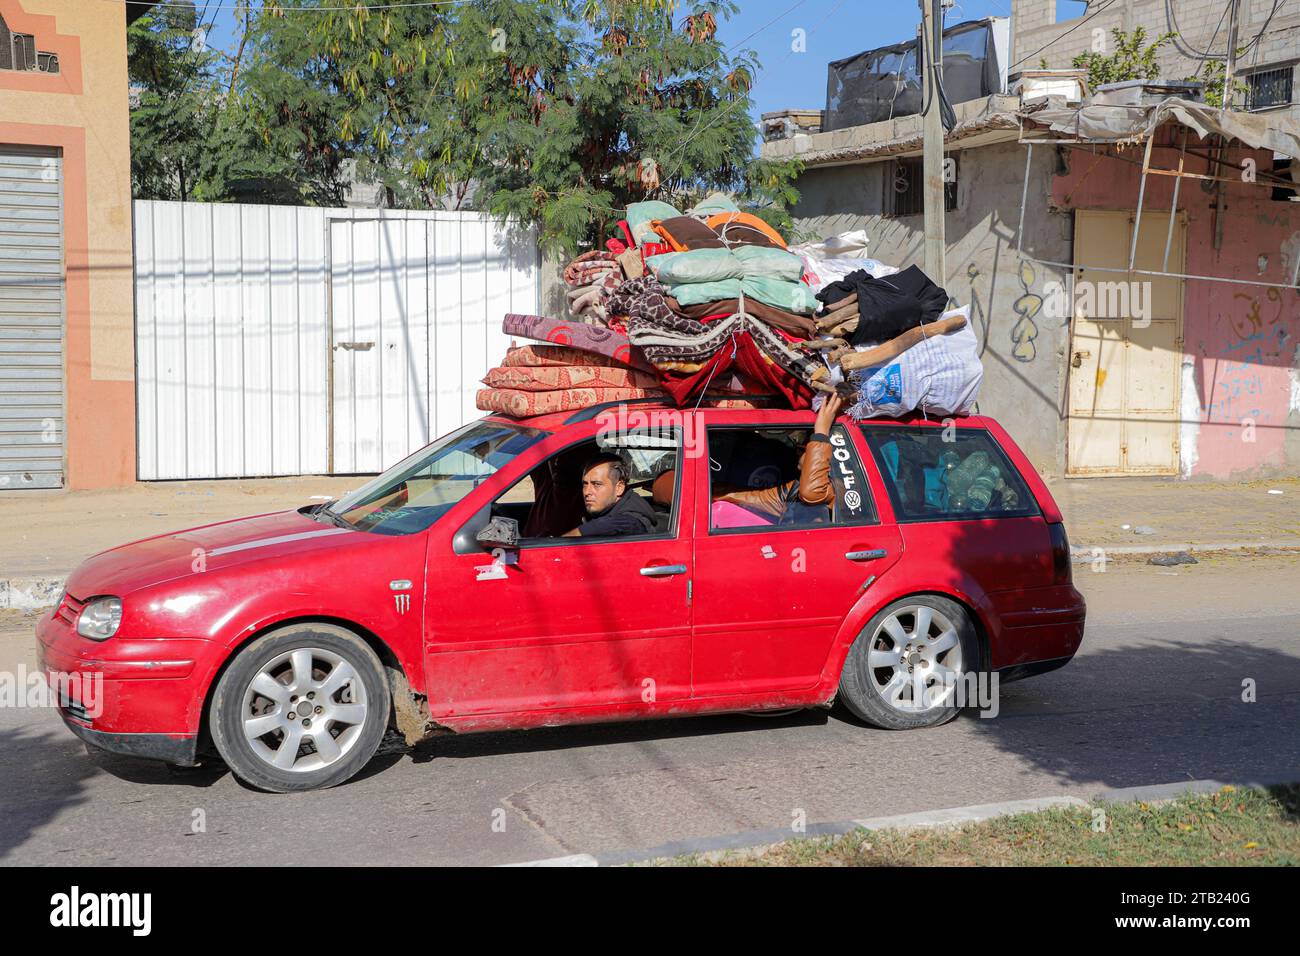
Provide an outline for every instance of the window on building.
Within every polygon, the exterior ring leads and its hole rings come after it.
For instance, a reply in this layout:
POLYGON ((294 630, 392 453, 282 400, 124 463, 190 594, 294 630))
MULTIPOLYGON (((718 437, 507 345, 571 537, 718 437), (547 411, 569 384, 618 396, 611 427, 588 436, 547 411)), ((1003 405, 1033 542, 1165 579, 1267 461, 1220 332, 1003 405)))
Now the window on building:
POLYGON ((1245 76, 1246 92, 1246 109, 1251 110, 1259 110, 1288 105, 1292 102, 1293 70, 1292 66, 1288 66, 1253 72, 1245 76))
MULTIPOLYGON (((883 207, 884 215, 898 217, 924 214, 924 163, 922 157, 896 159, 889 163, 886 173, 883 207)), ((944 205, 945 211, 954 211, 957 207, 957 181, 958 159, 955 154, 946 154, 944 158, 945 168, 944 205)))
POLYGON ((37 51, 34 36, 25 34, 13 34, 12 40, 13 46, 13 60, 14 68, 20 70, 34 70, 37 65, 37 51))

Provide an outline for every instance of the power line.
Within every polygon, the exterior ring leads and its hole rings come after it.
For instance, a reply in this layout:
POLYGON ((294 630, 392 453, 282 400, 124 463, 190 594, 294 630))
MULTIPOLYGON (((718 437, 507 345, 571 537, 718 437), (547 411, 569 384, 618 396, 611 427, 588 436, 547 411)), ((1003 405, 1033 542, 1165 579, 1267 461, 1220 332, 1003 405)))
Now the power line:
POLYGON ((1107 0, 1102 5, 1039 49, 1015 62, 1008 67, 1009 71, 1038 55, 1103 12, 1113 4, 1116 0, 1107 0))
MULTIPOLYGON (((735 100, 729 105, 722 112, 702 128, 695 131, 664 158, 667 159, 679 153, 683 149, 697 136, 727 116, 735 106, 741 102, 740 100, 735 100)), ((815 33, 826 20, 836 13, 846 0, 838 0, 824 17, 805 35, 805 39, 815 33)), ((792 48, 781 61, 778 62, 777 66, 782 66, 796 51, 792 48)), ((664 178, 671 179, 680 171, 680 164, 673 171, 671 175, 664 178)), ((763 29, 785 16, 787 14, 782 15, 765 25, 763 29)), ((792 7, 787 13, 791 12, 794 8, 792 7)), ((800 5, 796 3, 796 7, 800 5)))
MULTIPOLYGON (((279 7, 285 14, 298 13, 353 12, 361 8, 371 11, 390 10, 408 8, 426 8, 461 5, 474 2, 476 0, 388 0, 388 2, 375 3, 360 0, 349 5, 341 6, 287 6, 279 7)), ((190 9, 196 4, 174 0, 114 0, 128 7, 152 8, 156 7, 190 9)), ((204 11, 210 8, 216 11, 233 10, 252 5, 252 0, 236 0, 232 2, 204 3, 204 11)), ((260 7, 266 10, 266 1, 260 7)))
POLYGON ((1233 0, 1229 0, 1226 4, 1214 31, 1206 45, 1206 50, 1202 51, 1196 49, 1186 42, 1181 28, 1178 24, 1172 5, 1171 0, 1165 0, 1168 24, 1173 28, 1175 46, 1179 48, 1182 53, 1190 58, 1205 61, 1224 59, 1224 56, 1211 54, 1210 49, 1213 45, 1226 19, 1232 4, 1233 0))

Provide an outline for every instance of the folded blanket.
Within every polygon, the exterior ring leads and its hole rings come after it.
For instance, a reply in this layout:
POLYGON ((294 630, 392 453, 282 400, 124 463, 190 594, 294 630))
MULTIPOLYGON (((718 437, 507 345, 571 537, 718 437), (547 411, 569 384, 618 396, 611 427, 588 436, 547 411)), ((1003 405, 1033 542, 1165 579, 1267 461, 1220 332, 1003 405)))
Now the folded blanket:
POLYGON ((563 275, 564 280, 569 286, 589 284, 592 280, 588 278, 584 280, 582 276, 589 276, 594 273, 607 271, 612 268, 617 268, 616 256, 608 250, 598 249, 582 253, 565 268, 563 275))
POLYGON ((503 319, 503 333, 570 347, 610 358, 629 366, 649 371, 650 367, 641 352, 633 347, 627 335, 601 326, 541 316, 508 313, 503 319))
POLYGON ((530 391, 488 388, 479 390, 476 395, 476 405, 478 409, 519 418, 564 411, 583 409, 604 402, 653 397, 665 394, 659 389, 635 388, 592 388, 562 389, 547 391, 530 391))
POLYGON ((482 381, 487 387, 528 391, 547 391, 559 389, 603 387, 624 388, 655 388, 658 380, 652 374, 631 369, 590 365, 575 366, 501 367, 491 369, 482 381))
POLYGON ((766 276, 748 275, 741 279, 728 279, 716 281, 667 284, 667 292, 683 306, 691 306, 709 302, 738 298, 742 290, 747 299, 754 299, 788 312, 811 315, 818 308, 818 303, 809 287, 801 282, 776 279, 766 276))
MULTIPOLYGON (((786 331, 802 339, 813 338, 817 333, 817 325, 811 317, 790 312, 767 304, 758 299, 748 298, 745 304, 746 312, 773 327, 786 331)), ((729 315, 739 311, 739 299, 735 298, 686 306, 669 295, 664 300, 674 312, 685 317, 703 321, 708 317, 720 314, 729 315)))
POLYGON ((501 364, 504 367, 581 366, 589 366, 613 368, 626 368, 627 366, 614 359, 578 349, 561 346, 539 345, 511 346, 501 364))

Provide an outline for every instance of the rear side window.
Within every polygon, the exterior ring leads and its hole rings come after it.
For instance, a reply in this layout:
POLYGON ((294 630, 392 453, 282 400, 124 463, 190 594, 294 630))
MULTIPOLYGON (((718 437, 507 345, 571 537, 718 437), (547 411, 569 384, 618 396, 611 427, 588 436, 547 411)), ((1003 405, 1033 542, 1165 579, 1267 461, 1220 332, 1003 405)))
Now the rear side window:
POLYGON ((928 521, 973 518, 1018 517, 1040 514, 1037 503, 996 440, 983 429, 879 426, 863 425, 862 430, 881 472, 899 521, 928 521))

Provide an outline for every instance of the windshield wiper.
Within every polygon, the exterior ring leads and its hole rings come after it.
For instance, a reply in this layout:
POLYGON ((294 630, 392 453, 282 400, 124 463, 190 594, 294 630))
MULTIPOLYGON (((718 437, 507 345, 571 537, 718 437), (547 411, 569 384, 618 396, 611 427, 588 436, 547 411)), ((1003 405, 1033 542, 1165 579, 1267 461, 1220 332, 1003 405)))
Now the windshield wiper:
POLYGON ((322 516, 331 523, 340 528, 355 529, 354 525, 342 516, 331 510, 329 506, 332 502, 322 504, 316 512, 317 515, 322 516))

